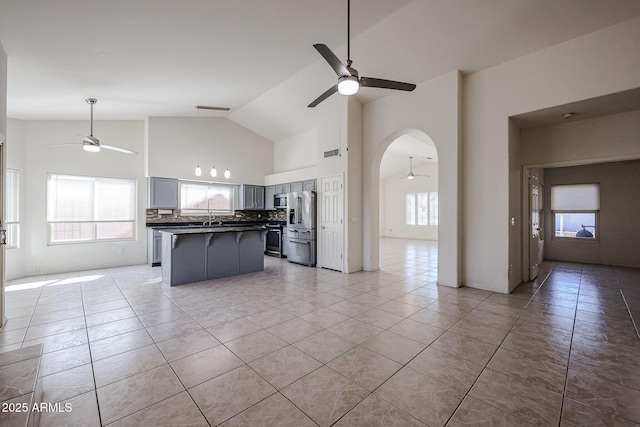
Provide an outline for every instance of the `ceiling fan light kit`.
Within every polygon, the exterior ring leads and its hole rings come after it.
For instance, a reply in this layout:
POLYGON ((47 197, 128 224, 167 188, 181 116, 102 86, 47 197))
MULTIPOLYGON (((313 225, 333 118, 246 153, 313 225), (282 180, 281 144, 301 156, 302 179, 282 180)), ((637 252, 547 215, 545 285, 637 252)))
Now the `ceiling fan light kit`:
MULTIPOLYGON (((90 122, 90 136, 83 135, 79 135, 82 139, 82 147, 84 151, 95 153, 100 152, 102 148, 127 154, 131 154, 135 155, 139 153, 134 151, 118 147, 100 143, 99 139, 93 136, 93 106, 97 103, 97 99, 93 98, 86 98, 85 100, 90 106, 91 111, 90 122)), ((59 146, 76 145, 74 142, 69 144, 54 144, 50 146, 59 146)))
POLYGON ((357 70, 351 67, 352 61, 350 57, 350 0, 347 0, 347 56, 346 65, 340 61, 336 55, 324 44, 313 44, 314 47, 333 69, 338 76, 338 83, 327 90, 308 105, 309 108, 313 108, 333 94, 337 91, 343 95, 353 95, 358 92, 360 87, 369 87, 409 91, 413 91, 417 85, 414 84, 389 80, 367 77, 360 78, 357 70))
POLYGON ((412 164, 413 156, 409 156, 409 161, 410 165, 409 172, 398 179, 405 179, 412 180, 416 178, 417 177, 430 177, 430 175, 423 175, 419 174, 417 175, 413 172, 412 168, 412 164))
POLYGON ((348 96, 353 95, 357 93, 359 89, 359 83, 357 77, 353 76, 340 76, 338 84, 338 90, 340 94, 348 96))

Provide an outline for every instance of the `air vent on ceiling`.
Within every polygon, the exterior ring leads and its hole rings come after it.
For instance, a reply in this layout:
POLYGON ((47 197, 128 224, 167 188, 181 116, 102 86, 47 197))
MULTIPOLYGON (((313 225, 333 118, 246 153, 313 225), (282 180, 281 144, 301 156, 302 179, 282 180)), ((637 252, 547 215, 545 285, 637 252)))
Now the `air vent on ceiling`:
POLYGON ((325 151, 324 154, 324 158, 326 158, 336 156, 340 154, 339 151, 339 149, 333 149, 335 150, 325 151))
POLYGON ((228 111, 231 109, 228 107, 222 107, 210 106, 196 105, 196 109, 206 110, 221 111, 228 111))

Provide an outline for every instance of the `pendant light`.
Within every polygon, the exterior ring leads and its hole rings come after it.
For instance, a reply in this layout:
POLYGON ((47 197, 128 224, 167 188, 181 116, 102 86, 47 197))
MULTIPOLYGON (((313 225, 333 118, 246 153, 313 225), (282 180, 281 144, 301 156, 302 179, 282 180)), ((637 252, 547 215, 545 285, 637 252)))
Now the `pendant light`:
POLYGON ((227 168, 224 173, 224 177, 227 179, 229 179, 231 174, 230 173, 229 169, 227 168))
POLYGON ((214 165, 211 169, 210 173, 211 177, 216 177, 217 175, 217 171, 214 165))
POLYGON ((199 177, 200 175, 201 177, 202 171, 199 165, 197 167, 196 165, 195 171, 195 175, 199 177))

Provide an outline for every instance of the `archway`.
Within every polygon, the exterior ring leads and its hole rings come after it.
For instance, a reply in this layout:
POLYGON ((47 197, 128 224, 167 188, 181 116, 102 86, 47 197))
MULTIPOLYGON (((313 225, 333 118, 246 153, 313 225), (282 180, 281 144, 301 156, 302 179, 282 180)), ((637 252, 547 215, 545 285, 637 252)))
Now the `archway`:
MULTIPOLYGON (((390 145, 400 138, 407 136, 417 139, 428 145, 431 144, 439 164, 444 160, 443 165, 449 164, 456 165, 457 158, 442 158, 440 148, 437 141, 433 139, 423 130, 412 128, 407 128, 389 134, 377 145, 365 167, 365 179, 368 185, 365 194, 365 213, 368 226, 365 230, 364 236, 364 269, 371 271, 378 270, 380 265, 380 251, 379 244, 381 219, 380 214, 380 169, 382 160, 390 145)), ((452 171, 454 177, 457 177, 457 168, 451 170, 440 167, 437 169, 438 203, 438 283, 449 286, 460 286, 459 221, 458 215, 459 201, 458 185, 447 185, 452 171)), ((444 150, 444 154, 452 150, 444 150)))

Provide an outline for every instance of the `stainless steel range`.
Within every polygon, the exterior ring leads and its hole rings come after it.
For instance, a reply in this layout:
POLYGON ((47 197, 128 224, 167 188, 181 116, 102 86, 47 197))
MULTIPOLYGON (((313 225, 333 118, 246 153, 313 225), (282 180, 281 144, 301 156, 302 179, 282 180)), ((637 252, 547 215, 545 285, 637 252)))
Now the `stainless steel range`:
POLYGON ((265 255, 277 257, 285 257, 285 245, 283 229, 284 229, 284 224, 272 223, 274 224, 266 224, 266 228, 267 232, 266 237, 266 246, 265 255))

